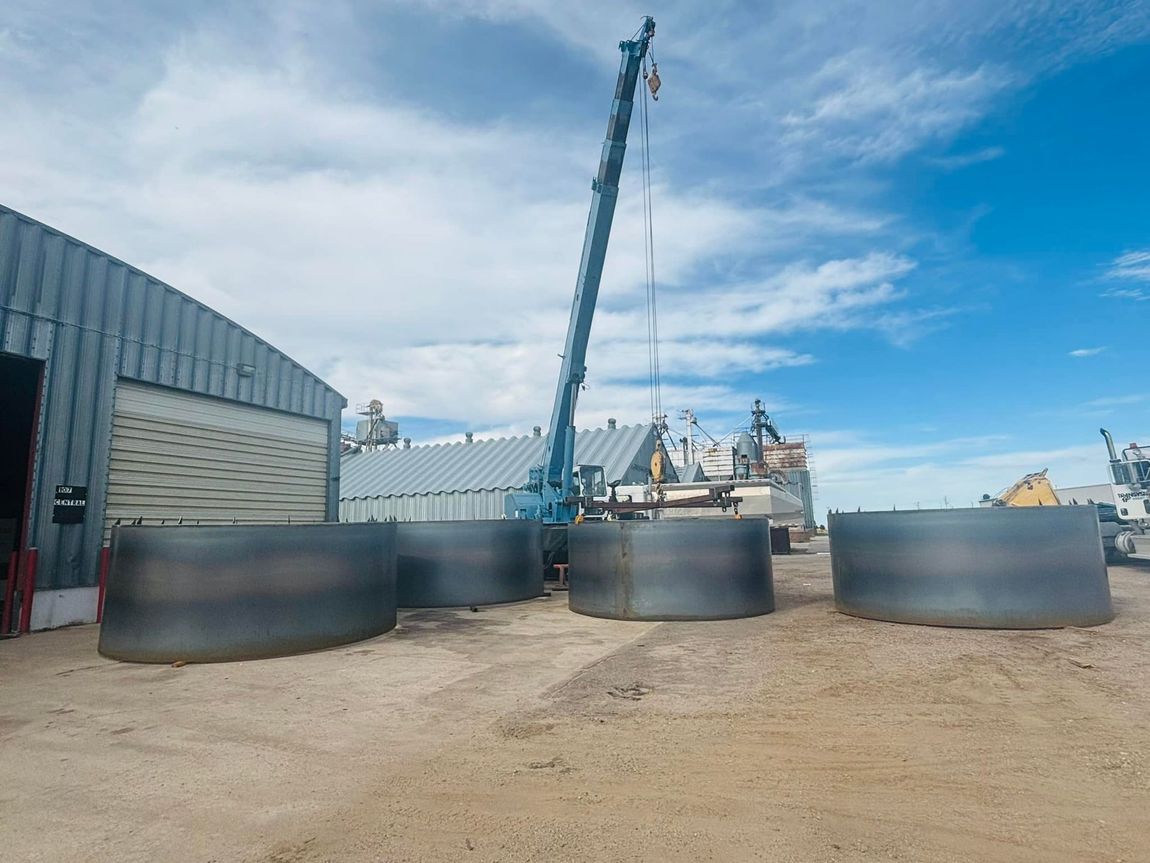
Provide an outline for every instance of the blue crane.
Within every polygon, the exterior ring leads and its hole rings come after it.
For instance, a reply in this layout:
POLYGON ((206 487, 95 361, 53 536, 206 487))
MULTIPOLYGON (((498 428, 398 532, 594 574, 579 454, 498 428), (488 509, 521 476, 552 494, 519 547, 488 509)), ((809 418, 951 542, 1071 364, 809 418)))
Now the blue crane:
MULTIPOLYGON (((585 357, 615 209, 637 82, 656 27, 653 19, 648 16, 633 39, 619 42, 622 60, 598 173, 592 184, 593 193, 580 264, 543 462, 531 470, 527 484, 519 491, 510 493, 505 500, 506 517, 540 519, 549 524, 569 524, 579 514, 579 497, 604 491, 601 466, 596 476, 576 476, 574 461, 575 430, 574 419, 577 398, 586 374, 585 357)), ((647 82, 654 96, 660 84, 655 66, 647 82)), ((580 474, 590 473, 591 468, 584 467, 580 474)))

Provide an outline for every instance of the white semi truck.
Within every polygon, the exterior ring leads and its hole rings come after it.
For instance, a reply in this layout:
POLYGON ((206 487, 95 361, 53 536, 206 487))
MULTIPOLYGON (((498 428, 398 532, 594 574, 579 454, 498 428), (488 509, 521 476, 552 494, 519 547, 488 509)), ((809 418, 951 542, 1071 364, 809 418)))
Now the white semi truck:
POLYGON ((1138 560, 1150 561, 1150 457, 1138 444, 1132 443, 1123 450, 1120 457, 1117 451, 1111 434, 1104 428, 1099 430, 1105 439, 1109 455, 1110 479, 1117 520, 1117 530, 1113 539, 1115 552, 1119 555, 1138 560))

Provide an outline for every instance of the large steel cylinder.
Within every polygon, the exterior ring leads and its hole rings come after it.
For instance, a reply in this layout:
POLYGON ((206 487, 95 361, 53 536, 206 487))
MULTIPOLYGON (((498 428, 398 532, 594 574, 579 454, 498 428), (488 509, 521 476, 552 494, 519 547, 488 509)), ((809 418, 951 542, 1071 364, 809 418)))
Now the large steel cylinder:
POLYGON ((396 625, 396 528, 394 524, 316 524, 312 525, 120 527, 114 529, 99 652, 114 659, 141 662, 213 662, 273 657, 345 644, 385 633, 396 625))
POLYGON ((569 609, 590 616, 627 620, 708 620, 756 616, 774 611, 774 599, 769 524, 767 519, 685 518, 662 520, 614 521, 571 525, 568 536, 570 568, 569 609))
POLYGON ((831 514, 829 523, 835 603, 838 610, 852 615, 896 622, 964 627, 1021 629, 1095 625, 1110 621, 1114 616, 1095 507, 1066 506, 1025 508, 1003 507, 939 510, 831 514))
POLYGON ((519 601, 542 596, 544 579, 541 523, 529 520, 474 520, 435 522, 406 522, 398 524, 398 605, 404 608, 475 606, 519 601))

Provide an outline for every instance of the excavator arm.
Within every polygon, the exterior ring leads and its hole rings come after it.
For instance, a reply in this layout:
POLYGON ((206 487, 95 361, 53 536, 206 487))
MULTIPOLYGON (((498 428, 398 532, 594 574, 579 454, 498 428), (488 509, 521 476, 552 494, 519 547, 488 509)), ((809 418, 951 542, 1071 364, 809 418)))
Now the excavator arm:
POLYGON ((1038 506, 1060 506, 1061 502, 1047 476, 1048 469, 1044 469, 1040 472, 1027 474, 993 498, 993 506, 1033 507, 1038 506))

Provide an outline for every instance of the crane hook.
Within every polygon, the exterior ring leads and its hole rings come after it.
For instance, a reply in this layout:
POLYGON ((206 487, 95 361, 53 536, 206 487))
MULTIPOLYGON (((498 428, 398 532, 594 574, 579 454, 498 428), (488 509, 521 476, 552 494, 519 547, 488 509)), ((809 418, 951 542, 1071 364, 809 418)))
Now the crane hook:
POLYGON ((657 63, 653 63, 649 76, 645 69, 643 76, 647 83, 653 100, 658 102, 658 92, 661 86, 661 81, 657 69, 657 63))

